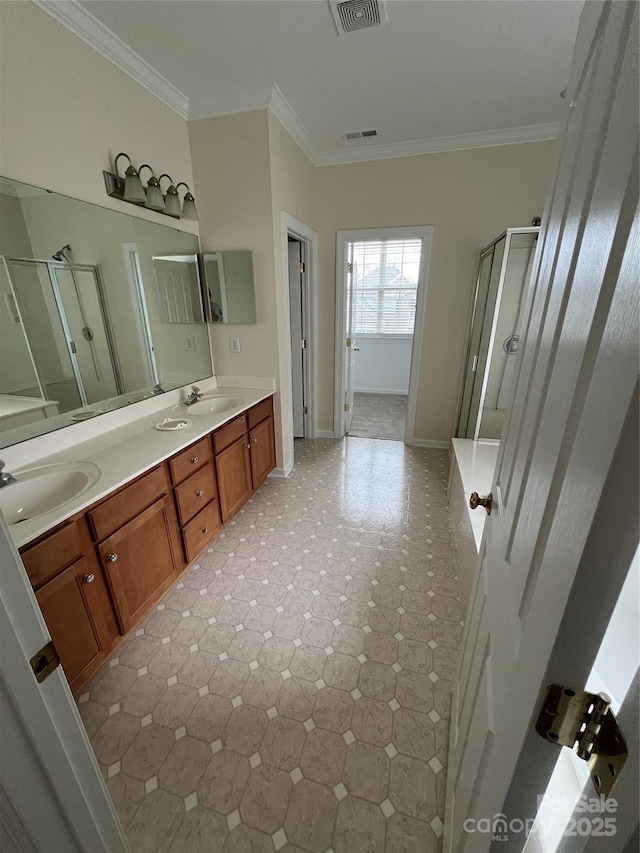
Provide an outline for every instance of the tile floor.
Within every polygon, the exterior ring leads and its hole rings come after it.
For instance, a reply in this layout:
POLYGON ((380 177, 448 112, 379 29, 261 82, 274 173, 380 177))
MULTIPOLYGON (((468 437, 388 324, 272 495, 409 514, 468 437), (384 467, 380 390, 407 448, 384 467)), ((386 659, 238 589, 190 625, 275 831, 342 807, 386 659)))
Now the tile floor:
POLYGON ((288 853, 434 853, 440 848, 451 695, 457 668, 462 619, 446 503, 448 457, 444 451, 413 449, 400 443, 347 439, 342 442, 323 440, 296 442, 296 468, 288 480, 269 480, 212 544, 80 696, 78 705, 134 853, 265 853, 282 850, 288 853))
POLYGON ((351 436, 402 441, 404 437, 407 412, 407 395, 379 394, 369 394, 357 392, 354 396, 353 418, 349 432, 351 436))

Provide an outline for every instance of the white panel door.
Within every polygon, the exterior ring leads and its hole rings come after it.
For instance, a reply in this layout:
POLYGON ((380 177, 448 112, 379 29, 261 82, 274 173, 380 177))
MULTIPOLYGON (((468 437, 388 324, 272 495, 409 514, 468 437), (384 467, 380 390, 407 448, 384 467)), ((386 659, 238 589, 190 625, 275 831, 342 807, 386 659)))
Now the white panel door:
MULTIPOLYGON (((492 845, 491 834, 469 832, 469 822, 501 813, 521 749, 529 731, 570 594, 585 572, 584 554, 604 544, 614 553, 619 541, 610 531, 595 533, 607 507, 599 505, 638 386, 638 289, 640 242, 638 223, 638 4, 589 2, 583 12, 567 94, 568 114, 555 183, 543 222, 525 316, 522 355, 511 414, 504 432, 493 485, 494 509, 488 518, 466 628, 460 680, 454 698, 448 783, 444 851, 483 853, 492 845)), ((610 583, 621 586, 619 574, 610 583)), ((541 751, 549 746, 539 737, 541 751)))
POLYGON ((344 433, 348 435, 353 417, 355 370, 355 354, 359 350, 354 339, 354 289, 353 285, 355 273, 354 243, 348 243, 348 269, 346 281, 346 338, 345 342, 346 350, 346 355, 344 360, 345 372, 344 380, 345 396, 344 427, 344 433))
POLYGON ((290 241, 288 245, 288 267, 290 302, 291 338, 292 388, 293 416, 293 432, 294 438, 301 438, 305 436, 304 423, 304 351, 301 344, 303 336, 302 308, 301 269, 301 244, 297 241, 290 241))

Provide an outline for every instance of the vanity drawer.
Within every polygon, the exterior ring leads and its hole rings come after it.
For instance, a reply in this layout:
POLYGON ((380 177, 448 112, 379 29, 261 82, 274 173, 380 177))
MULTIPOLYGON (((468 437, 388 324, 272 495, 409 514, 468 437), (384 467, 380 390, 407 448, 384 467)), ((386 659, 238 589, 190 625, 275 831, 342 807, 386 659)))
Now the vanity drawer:
POLYGON ((217 491, 213 463, 209 462, 175 488, 175 496, 179 514, 180 524, 184 525, 211 500, 217 497, 217 491))
POLYGON ((272 404, 272 398, 270 397, 250 409, 248 413, 248 424, 250 429, 272 414, 273 413, 272 404))
POLYGON ((168 493, 169 489, 165 469, 162 465, 149 472, 133 483, 125 487, 115 495, 105 501, 96 508, 86 512, 96 539, 100 541, 111 534, 164 494, 168 493))
POLYGON ((212 501, 193 518, 183 529, 184 544, 187 560, 190 563, 213 537, 221 527, 221 520, 218 500, 212 501))
POLYGON ((211 459, 211 450, 209 438, 205 437, 174 456, 169 462, 171 473, 171 477, 174 484, 180 482, 211 459))
POLYGON ((247 434, 247 414, 242 414, 226 425, 215 431, 213 435, 214 447, 214 452, 217 454, 229 446, 239 438, 247 434))
POLYGON ((55 574, 69 565, 83 554, 83 545, 77 523, 73 522, 50 534, 41 542, 24 550, 21 554, 22 560, 35 590, 55 574))

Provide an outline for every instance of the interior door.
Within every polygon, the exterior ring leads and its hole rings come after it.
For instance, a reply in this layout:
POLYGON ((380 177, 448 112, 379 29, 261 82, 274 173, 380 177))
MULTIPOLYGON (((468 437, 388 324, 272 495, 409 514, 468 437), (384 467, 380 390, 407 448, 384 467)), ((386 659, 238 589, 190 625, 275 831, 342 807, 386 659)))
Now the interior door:
MULTIPOLYGON (((602 588, 603 555, 616 553, 635 526, 634 508, 617 520, 623 539, 610 524, 602 524, 608 508, 606 489, 619 448, 631 431, 638 377, 637 290, 640 249, 638 221, 638 8, 636 2, 587 3, 581 20, 567 95, 568 111, 555 183, 544 219, 525 313, 526 321, 513 407, 505 428, 493 484, 494 506, 486 526, 467 620, 460 679, 454 691, 444 851, 483 853, 492 845, 492 834, 469 830, 478 820, 502 813, 508 790, 538 767, 551 746, 540 737, 529 737, 570 596, 585 583, 584 594, 592 599, 617 598, 625 578, 619 571, 608 572, 602 588), (517 758, 526 740, 529 771, 517 758), (598 580, 594 582, 592 558, 599 554, 598 580)), ((583 671, 588 650, 603 635, 604 625, 587 621, 565 667, 583 671)), ((536 789, 520 784, 520 798, 512 798, 521 819, 535 815, 536 789)), ((500 850, 522 850, 522 835, 498 846, 500 850)))
POLYGON ((346 336, 345 344, 346 348, 344 385, 345 389, 344 424, 344 433, 348 435, 353 417, 354 394, 355 355, 358 350, 355 340, 354 303, 354 288, 353 284, 356 271, 354 244, 349 242, 347 252, 348 260, 345 301, 346 323, 345 322, 346 336))
POLYGON ((301 244, 297 241, 288 241, 288 268, 290 299, 291 336, 292 389, 294 438, 303 438, 305 433, 304 405, 304 360, 305 350, 302 343, 304 337, 302 316, 303 312, 301 278, 301 244))

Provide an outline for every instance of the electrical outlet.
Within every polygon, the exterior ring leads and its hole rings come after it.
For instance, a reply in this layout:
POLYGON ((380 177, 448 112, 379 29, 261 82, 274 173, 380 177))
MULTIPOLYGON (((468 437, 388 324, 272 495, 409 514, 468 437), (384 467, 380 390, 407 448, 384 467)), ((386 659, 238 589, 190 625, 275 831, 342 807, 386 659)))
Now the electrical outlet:
POLYGON ((232 353, 240 353, 241 349, 240 344, 240 338, 237 336, 229 336, 229 348, 232 353))
POLYGON ((185 345, 186 351, 190 352, 194 352, 196 348, 195 340, 195 336, 185 336, 185 345))

